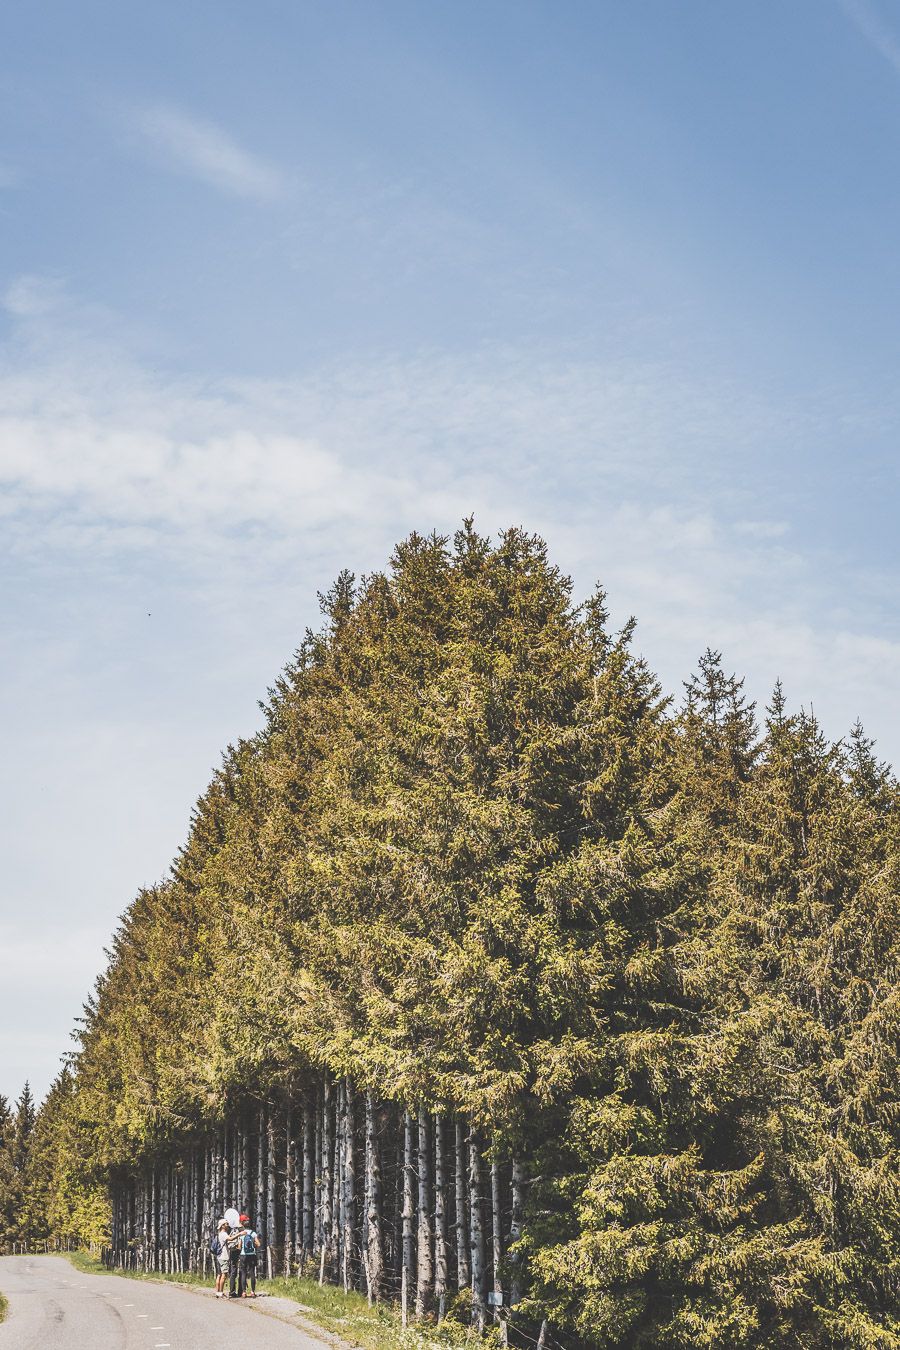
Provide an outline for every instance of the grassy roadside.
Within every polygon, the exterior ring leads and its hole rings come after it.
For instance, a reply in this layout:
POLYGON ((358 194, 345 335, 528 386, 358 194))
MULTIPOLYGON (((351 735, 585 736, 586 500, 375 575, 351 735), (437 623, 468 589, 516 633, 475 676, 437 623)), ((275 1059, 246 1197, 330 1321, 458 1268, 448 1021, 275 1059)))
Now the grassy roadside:
POLYGON ((7 1313, 8 1303, 4 1295, 0 1292, 0 1324, 4 1321, 7 1313))
MULTIPOLYGON (((279 1277, 261 1284, 267 1293, 293 1301, 308 1321, 364 1350, 470 1350, 492 1350, 493 1336, 485 1338, 458 1324, 445 1323, 440 1327, 402 1328, 399 1315, 392 1307, 370 1308, 364 1295, 345 1292, 332 1286, 320 1286, 314 1279, 286 1279, 279 1277)), ((209 1287, 210 1279, 190 1274, 146 1275, 136 1272, 110 1272, 86 1251, 64 1253, 77 1269, 86 1273, 117 1274, 124 1278, 143 1280, 164 1280, 168 1282, 209 1287)))

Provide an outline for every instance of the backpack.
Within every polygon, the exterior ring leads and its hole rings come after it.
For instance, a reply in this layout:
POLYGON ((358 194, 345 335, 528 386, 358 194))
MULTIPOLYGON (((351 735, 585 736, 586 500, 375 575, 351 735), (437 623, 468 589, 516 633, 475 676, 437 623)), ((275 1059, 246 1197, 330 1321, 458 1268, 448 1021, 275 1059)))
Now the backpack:
POLYGON ((256 1255, 255 1235, 252 1231, 247 1231, 243 1237, 242 1253, 246 1256, 256 1255))
POLYGON ((243 1230, 237 1230, 226 1239, 226 1245, 229 1253, 239 1251, 243 1240, 243 1230))
POLYGON ((221 1244, 217 1235, 211 1241, 209 1249, 213 1256, 218 1256, 222 1250, 221 1244))

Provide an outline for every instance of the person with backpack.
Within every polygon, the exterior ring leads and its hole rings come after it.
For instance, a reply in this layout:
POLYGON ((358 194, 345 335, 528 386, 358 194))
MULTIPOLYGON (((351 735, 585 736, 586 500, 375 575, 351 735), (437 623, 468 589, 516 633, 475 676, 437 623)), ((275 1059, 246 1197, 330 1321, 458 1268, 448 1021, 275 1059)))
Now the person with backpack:
POLYGON ((241 1214, 240 1219, 243 1226, 240 1260, 240 1269, 239 1288, 241 1297, 256 1298, 257 1263, 258 1264, 257 1252, 260 1246, 260 1239, 257 1233, 249 1227, 250 1221, 249 1216, 241 1214), (250 1286, 251 1292, 247 1292, 248 1282, 250 1286))
POLYGON ((239 1297, 241 1266, 241 1255, 245 1230, 242 1226, 245 1216, 240 1216, 237 1225, 232 1225, 225 1241, 228 1258, 227 1266, 229 1285, 228 1298, 233 1299, 239 1297))
POLYGON ((210 1245, 210 1250, 217 1264, 217 1273, 215 1285, 216 1298, 224 1297, 224 1283, 229 1271, 229 1255, 227 1247, 227 1239, 230 1232, 230 1226, 227 1220, 223 1217, 218 1222, 216 1234, 210 1245))

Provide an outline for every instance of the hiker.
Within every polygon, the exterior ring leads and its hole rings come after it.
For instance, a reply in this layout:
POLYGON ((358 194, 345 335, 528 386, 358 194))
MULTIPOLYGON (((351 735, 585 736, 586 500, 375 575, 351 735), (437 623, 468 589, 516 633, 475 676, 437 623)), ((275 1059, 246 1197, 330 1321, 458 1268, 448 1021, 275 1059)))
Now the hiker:
POLYGON ((241 1214, 240 1219, 243 1229, 240 1259, 240 1266, 239 1289, 241 1297, 256 1298, 257 1262, 257 1252, 260 1246, 260 1239, 257 1233, 251 1228, 249 1216, 241 1214), (251 1293, 246 1291, 249 1282, 251 1293))
POLYGON ((244 1231, 239 1217, 238 1223, 232 1225, 226 1239, 226 1245, 228 1257, 228 1264, 227 1268, 229 1284, 228 1298, 233 1299, 239 1297, 239 1289, 240 1263, 244 1231))
POLYGON ((211 1244, 211 1251, 217 1263, 217 1272, 215 1284, 215 1290, 217 1299, 223 1297, 224 1285, 229 1269, 229 1254, 227 1246, 227 1239, 230 1232, 230 1226, 227 1220, 223 1217, 218 1222, 216 1235, 211 1244))

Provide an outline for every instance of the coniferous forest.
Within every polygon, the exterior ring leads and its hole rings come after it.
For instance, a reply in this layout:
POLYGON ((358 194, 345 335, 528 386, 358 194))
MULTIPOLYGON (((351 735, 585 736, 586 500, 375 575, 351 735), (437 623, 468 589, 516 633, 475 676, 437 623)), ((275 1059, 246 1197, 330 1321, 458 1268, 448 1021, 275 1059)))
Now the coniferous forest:
POLYGON ((34 1121, 0 1110, 0 1237, 102 1242, 109 1262, 149 1270, 208 1269, 212 1220, 232 1201, 255 1216, 270 1271, 304 1271, 405 1305, 410 1319, 451 1317, 491 1329, 502 1305, 508 1333, 568 1347, 900 1347, 900 913, 900 790, 859 725, 836 744, 777 688, 758 712, 712 649, 676 696, 667 695, 632 645, 632 624, 612 629, 600 590, 580 605, 540 539, 512 529, 493 545, 467 522, 453 540, 413 535, 397 548, 387 571, 356 580, 345 572, 322 600, 323 618, 267 695, 261 732, 228 748, 165 881, 136 895, 111 941, 108 966, 87 1003, 73 1053, 34 1121))

